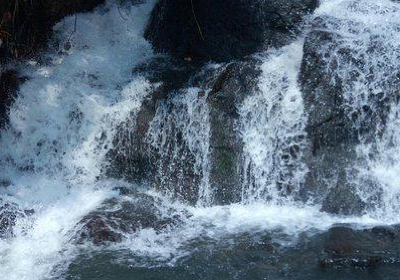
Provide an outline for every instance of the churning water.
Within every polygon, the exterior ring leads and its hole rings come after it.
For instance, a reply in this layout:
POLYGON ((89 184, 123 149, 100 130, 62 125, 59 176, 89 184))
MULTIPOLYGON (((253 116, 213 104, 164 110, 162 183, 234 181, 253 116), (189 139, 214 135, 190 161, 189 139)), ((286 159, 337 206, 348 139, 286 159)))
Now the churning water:
MULTIPOLYGON (((195 206, 177 202, 149 187, 144 192, 163 201, 162 206, 174 208, 185 216, 177 227, 168 227, 163 230, 145 228, 125 236, 122 243, 93 249, 91 244, 76 245, 73 241, 77 223, 86 215, 99 207, 106 199, 119 197, 113 187, 130 183, 105 179, 103 172, 107 153, 112 147, 118 126, 138 113, 143 100, 154 87, 146 78, 132 75, 132 68, 154 56, 151 46, 142 36, 154 1, 122 7, 111 1, 91 13, 78 15, 77 29, 74 33, 74 17, 66 18, 54 28, 54 40, 59 46, 56 52, 42 54, 40 64, 32 60, 19 68, 30 79, 22 85, 19 95, 10 110, 10 125, 0 135, 0 198, 2 203, 25 210, 18 217, 11 236, 0 239, 0 274, 11 280, 59 279, 68 276, 68 266, 83 252, 102 250, 113 252, 124 251, 125 267, 173 267, 183 258, 197 253, 195 245, 211 240, 222 243, 242 234, 266 231, 279 232, 273 242, 289 244, 304 232, 325 230, 335 223, 351 223, 366 226, 400 223, 400 111, 396 100, 390 103, 389 113, 377 126, 375 141, 362 140, 357 150, 361 162, 357 169, 357 191, 364 200, 372 205, 363 217, 342 217, 319 212, 320 205, 306 204, 294 199, 304 183, 307 168, 303 161, 303 151, 308 143, 305 128, 307 119, 298 80, 303 53, 304 37, 280 49, 258 54, 263 61, 258 91, 248 96, 239 109, 240 117, 238 133, 243 141, 243 171, 242 202, 224 206, 213 205, 213 190, 209 185, 210 167, 210 125, 207 92, 200 94, 200 89, 191 87, 176 93, 172 99, 159 104, 146 136, 149 150, 159 154, 157 160, 159 183, 178 194, 185 185, 173 186, 164 180, 172 176, 180 176, 176 165, 182 158, 192 158, 194 174, 199 177, 197 192, 198 200, 195 206)), ((390 98, 398 91, 400 64, 400 3, 388 0, 324 0, 312 17, 327 18, 323 29, 341 35, 328 58, 344 86, 349 115, 365 106, 377 106, 376 99, 390 98), (358 61, 347 61, 343 48, 358 61)))

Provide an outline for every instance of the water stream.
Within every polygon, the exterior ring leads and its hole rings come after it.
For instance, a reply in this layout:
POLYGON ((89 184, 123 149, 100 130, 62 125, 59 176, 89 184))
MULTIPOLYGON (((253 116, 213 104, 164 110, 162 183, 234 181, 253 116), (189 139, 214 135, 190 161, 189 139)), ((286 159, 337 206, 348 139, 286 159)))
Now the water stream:
MULTIPOLYGON (((361 131, 365 125, 366 107, 379 115, 380 100, 394 99, 388 106, 389 113, 375 121, 376 133, 372 141, 360 132, 360 143, 357 148, 358 165, 354 167, 358 174, 353 178, 359 195, 369 205, 368 212, 359 216, 334 215, 319 211, 321 205, 295 199, 304 185, 307 168, 304 162, 304 151, 308 146, 306 128, 307 117, 298 80, 303 54, 303 44, 312 24, 290 45, 255 55, 263 61, 257 91, 247 96, 239 109, 238 135, 243 142, 243 178, 241 202, 217 206, 213 199, 215 190, 210 186, 210 110, 206 93, 195 87, 188 87, 176 92, 169 100, 157 103, 155 115, 146 134, 149 153, 156 154, 156 187, 151 184, 140 186, 105 176, 104 167, 108 164, 107 153, 111 150, 119 127, 128 118, 135 119, 145 98, 149 96, 154 86, 146 77, 132 74, 132 68, 154 57, 152 48, 142 35, 155 1, 121 7, 111 0, 93 12, 80 14, 76 32, 72 34, 74 17, 68 17, 54 27, 54 40, 59 49, 42 53, 38 61, 30 61, 18 67, 30 79, 21 86, 19 94, 10 110, 10 124, 0 135, 0 203, 14 206, 21 210, 11 235, 0 239, 0 275, 5 275, 7 280, 76 279, 155 279, 146 269, 165 279, 179 275, 182 262, 192 269, 185 277, 203 276, 207 279, 219 279, 206 274, 216 275, 218 270, 199 269, 211 255, 221 267, 240 266, 231 251, 241 253, 249 235, 266 234, 271 243, 288 248, 298 241, 326 230, 336 223, 353 224, 355 228, 367 228, 377 225, 400 224, 400 187, 398 177, 400 170, 400 114, 398 102, 393 96, 399 91, 400 67, 400 3, 387 0, 324 0, 309 20, 319 17, 325 21, 322 29, 340 36, 330 53, 328 67, 341 78, 348 114, 360 113, 356 123, 361 131), (162 229, 146 228, 124 235, 122 242, 97 247, 90 243, 76 244, 73 240, 79 220, 111 198, 121 199, 115 186, 137 189, 149 196, 159 199, 161 215, 174 218, 177 213, 183 213, 177 226, 168 226, 162 229), (196 203, 184 203, 185 191, 197 197, 196 203), (193 181, 187 182, 184 176, 188 173, 193 174, 193 181), (226 266, 221 259, 233 261, 226 266), (348 60, 349 52, 354 59, 348 60)), ((261 279, 259 274, 247 274, 222 274, 220 279, 261 279)), ((257 262, 244 253, 242 263, 248 263, 257 262)), ((281 255, 276 251, 278 262, 281 255)))

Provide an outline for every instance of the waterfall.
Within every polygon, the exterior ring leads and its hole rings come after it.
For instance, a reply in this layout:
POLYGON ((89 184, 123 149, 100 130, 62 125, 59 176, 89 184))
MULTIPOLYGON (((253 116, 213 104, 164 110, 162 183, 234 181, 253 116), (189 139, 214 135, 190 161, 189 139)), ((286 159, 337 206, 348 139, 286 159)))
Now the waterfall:
POLYGON ((74 17, 66 18, 55 27, 55 39, 59 44, 59 50, 43 54, 43 64, 32 60, 21 66, 21 71, 30 78, 21 88, 18 96, 10 111, 10 123, 8 129, 2 132, 0 142, 0 180, 7 185, 1 188, 1 201, 17 205, 23 209, 31 209, 35 212, 24 219, 19 219, 13 230, 13 238, 0 240, 0 273, 10 279, 42 279, 51 277, 55 267, 66 265, 72 253, 70 242, 72 228, 85 214, 94 209, 107 197, 113 194, 104 182, 98 181, 106 153, 110 149, 117 126, 125 120, 129 113, 138 109, 150 85, 145 79, 130 79, 132 66, 144 60, 152 55, 151 47, 142 37, 142 33, 153 4, 151 2, 124 10, 129 19, 125 20, 121 17, 117 6, 111 2, 93 13, 79 15, 77 30, 73 33, 74 17))
POLYGON ((336 73, 331 83, 335 84, 340 83, 343 88, 343 93, 347 108, 347 113, 355 120, 354 125, 357 129, 360 143, 356 150, 360 162, 356 168, 357 175, 354 179, 358 194, 370 205, 369 214, 387 221, 396 222, 400 208, 398 208, 399 186, 393 176, 398 170, 399 151, 398 146, 398 96, 400 88, 399 78, 400 40, 400 21, 398 16, 400 11, 398 4, 392 1, 335 1, 331 3, 326 0, 316 12, 316 16, 322 18, 324 23, 324 30, 338 35, 331 49, 320 50, 326 54, 329 69, 336 73), (373 133, 365 133, 371 126, 373 133))
POLYGON ((240 109, 241 121, 241 134, 244 144, 244 171, 245 175, 242 198, 243 202, 249 202, 259 199, 279 201, 283 197, 291 197, 300 188, 306 168, 302 162, 302 150, 305 145, 305 125, 306 117, 304 111, 301 93, 297 82, 302 56, 302 49, 303 41, 294 43, 279 50, 268 53, 262 64, 262 73, 259 84, 259 90, 245 99, 240 109))
MULTIPOLYGON (((18 70, 27 77, 9 111, 10 122, 0 135, 0 275, 7 275, 8 280, 75 279, 72 270, 84 268, 86 260, 100 253, 99 263, 106 259, 128 269, 148 271, 196 266, 186 260, 213 263, 209 256, 220 248, 224 259, 237 260, 228 251, 237 244, 243 252, 256 244, 263 244, 259 252, 268 252, 270 265, 276 261, 273 254, 284 254, 298 242, 322 234, 336 224, 348 224, 357 229, 368 229, 378 225, 391 225, 400 223, 400 106, 400 6, 398 2, 387 0, 324 0, 302 26, 304 30, 290 44, 250 55, 261 64, 254 91, 236 97, 225 117, 232 121, 224 127, 213 127, 213 97, 226 101, 226 96, 215 97, 230 77, 235 61, 218 64, 207 63, 184 75, 191 76, 161 97, 154 97, 162 83, 148 78, 145 73, 132 70, 157 57, 143 34, 156 1, 108 1, 89 13, 79 14, 74 32, 75 16, 67 17, 54 27, 49 49, 36 58, 20 64, 18 70), (304 198, 302 192, 308 188, 313 145, 309 127, 311 106, 306 101, 301 82, 307 38, 314 32, 329 34, 330 42, 319 49, 330 89, 340 89, 341 105, 356 140, 348 146, 356 155, 348 165, 334 167, 345 171, 346 183, 355 188, 355 195, 367 206, 358 214, 327 213, 321 210, 321 203, 336 186, 315 188, 310 193, 321 192, 320 197, 304 198), (141 218, 148 223, 141 223, 132 231, 119 228, 122 237, 118 244, 107 243, 95 244, 89 238, 77 243, 75 234, 84 226, 81 221, 95 212, 100 218, 97 224, 109 229, 120 224, 107 225, 107 215, 118 213, 112 222, 124 219, 123 210, 135 211, 142 208, 128 207, 137 201, 149 202, 158 215, 145 212, 141 218), (237 179, 241 194, 239 200, 220 203, 216 198, 220 192, 235 186, 219 186, 215 184, 217 147, 237 155, 238 161, 228 159, 231 175, 237 179), (134 157, 136 145, 143 145, 143 159, 152 167, 145 180, 130 180, 129 176, 114 176, 110 173, 133 173, 129 157, 134 157), (155 108, 139 136, 135 129, 144 103, 150 100, 155 108), (6 212, 14 214, 15 225, 3 237, 2 226, 6 212), (214 141, 219 128, 230 135, 217 136, 226 141, 236 141, 232 146, 219 147, 214 141), (115 154, 128 159, 107 174, 115 154), (255 241, 248 237, 261 236, 255 241)), ((246 256, 243 261, 250 266, 259 261, 255 252, 246 256)), ((190 57, 186 57, 182 63, 192 62, 190 57)), ((320 180, 334 181, 332 176, 320 180)), ((130 221, 123 221, 132 226, 136 221, 130 221)))
POLYGON ((209 146, 210 130, 208 106, 206 102, 207 95, 198 88, 188 88, 177 94, 165 103, 159 104, 155 116, 150 125, 147 135, 147 140, 151 150, 157 154, 154 160, 156 161, 158 181, 171 197, 182 195, 190 198, 199 205, 210 205, 212 198, 212 194, 209 184, 209 146), (188 175, 184 173, 186 172, 195 174, 195 179, 191 181, 187 179, 188 175), (188 167, 188 162, 192 164, 188 167), (192 191, 190 188, 196 188, 192 191))

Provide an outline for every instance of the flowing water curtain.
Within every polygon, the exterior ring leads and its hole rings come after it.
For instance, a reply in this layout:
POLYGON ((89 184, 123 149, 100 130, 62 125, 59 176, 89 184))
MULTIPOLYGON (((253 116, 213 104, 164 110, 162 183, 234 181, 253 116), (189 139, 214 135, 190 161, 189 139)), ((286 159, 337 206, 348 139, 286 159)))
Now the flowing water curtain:
POLYGON ((335 34, 335 38, 328 49, 322 49, 328 66, 328 71, 332 72, 332 86, 339 85, 342 91, 347 113, 353 121, 353 126, 361 143, 357 148, 359 163, 355 171, 349 170, 350 174, 357 174, 352 180, 357 187, 358 194, 370 204, 371 214, 386 218, 400 211, 399 203, 400 188, 394 179, 392 175, 399 171, 400 161, 398 122, 398 102, 400 91, 400 21, 399 17, 400 5, 392 1, 380 1, 361 0, 357 1, 342 1, 331 7, 326 4, 322 6, 326 8, 316 13, 322 20, 323 30, 335 34))
POLYGON ((304 113, 302 96, 297 82, 302 56, 302 39, 279 50, 267 53, 262 66, 262 74, 259 79, 259 89, 244 100, 240 110, 241 119, 240 124, 240 129, 244 144, 244 183, 242 193, 242 201, 246 203, 257 200, 264 200, 277 202, 293 198, 294 194, 298 191, 307 168, 302 162, 302 149, 306 146, 305 130, 306 117, 304 113))
POLYGON ((163 102, 158 105, 157 111, 147 134, 147 140, 150 145, 150 152, 155 165, 157 166, 155 183, 156 187, 168 193, 173 197, 189 201, 193 204, 202 205, 210 205, 212 201, 212 194, 209 184, 209 140, 210 136, 209 109, 206 102, 207 94, 196 88, 189 88, 179 92, 169 100, 163 102))
MULTIPOLYGON (((1 242, 0 250, 1 260, 0 273, 11 279, 39 279, 50 278, 55 269, 62 269, 74 255, 71 240, 74 226, 87 213, 98 207, 104 199, 112 195, 107 190, 111 188, 98 180, 101 173, 105 155, 110 148, 117 126, 128 118, 130 113, 137 111, 144 96, 148 93, 149 85, 145 80, 132 78, 132 67, 153 55, 148 42, 141 36, 153 5, 152 1, 125 11, 129 20, 125 21, 120 16, 116 6, 110 1, 102 10, 88 14, 81 14, 74 41, 67 53, 61 49, 44 55, 46 64, 29 66, 24 66, 24 73, 31 78, 22 85, 19 94, 10 110, 10 124, 8 129, 3 131, 0 140, 0 179, 10 183, 7 189, 2 189, 1 198, 7 199, 12 198, 14 204, 34 211, 32 215, 19 221, 13 230, 15 237, 1 242)), ((74 24, 74 17, 68 17, 55 27, 61 48, 63 40, 68 40, 74 24)))

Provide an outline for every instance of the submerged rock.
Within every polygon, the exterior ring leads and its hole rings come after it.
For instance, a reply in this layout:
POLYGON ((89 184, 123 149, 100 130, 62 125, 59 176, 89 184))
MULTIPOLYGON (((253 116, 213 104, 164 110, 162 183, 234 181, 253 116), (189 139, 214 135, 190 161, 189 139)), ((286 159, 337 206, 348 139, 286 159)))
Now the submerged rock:
POLYGON ((318 0, 292 1, 283 0, 275 1, 247 0, 234 1, 226 0, 176 0, 172 1, 160 0, 153 10, 149 24, 145 33, 146 38, 152 42, 157 51, 172 53, 175 56, 196 61, 205 61, 209 60, 220 61, 227 61, 239 58, 270 47, 279 47, 289 42, 296 35, 300 23, 304 15, 308 14, 316 8, 318 0))

